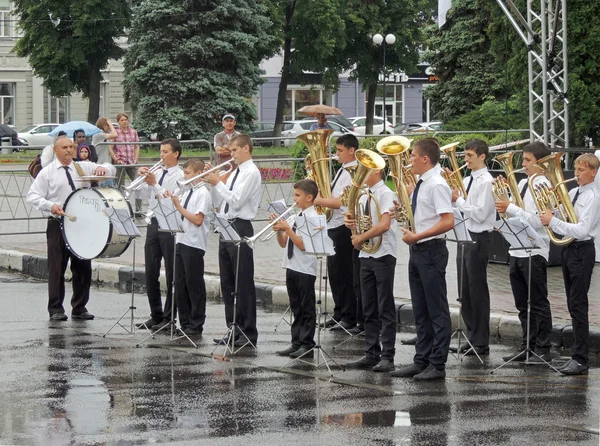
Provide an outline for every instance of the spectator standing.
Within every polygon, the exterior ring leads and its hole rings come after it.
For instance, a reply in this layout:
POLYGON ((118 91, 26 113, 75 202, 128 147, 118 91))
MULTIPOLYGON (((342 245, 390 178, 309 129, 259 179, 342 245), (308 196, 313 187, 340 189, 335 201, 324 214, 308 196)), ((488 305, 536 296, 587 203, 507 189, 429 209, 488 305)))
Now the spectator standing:
MULTIPOLYGON (((118 129, 116 129, 117 135, 114 146, 109 147, 109 152, 114 164, 122 166, 119 170, 117 177, 117 186, 122 189, 124 179, 125 172, 132 181, 138 176, 137 168, 134 166, 138 161, 140 149, 138 142, 139 138, 136 130, 129 126, 129 119, 126 113, 122 112, 117 115, 118 129)), ((136 214, 141 212, 141 199, 135 199, 136 214)))
POLYGON ((99 162, 98 161, 98 157, 94 146, 87 144, 85 131, 81 129, 75 131, 73 135, 73 139, 74 147, 78 154, 78 147, 85 143, 88 147, 89 153, 89 160, 95 163, 99 162))
POLYGON ((317 119, 317 123, 313 124, 310 128, 310 131, 328 129, 333 129, 333 127, 328 123, 326 115, 322 113, 320 113, 316 115, 317 119))
MULTIPOLYGON (((101 144, 107 141, 114 141, 117 137, 117 132, 111 121, 108 118, 100 117, 95 125, 103 131, 92 136, 92 145, 95 146, 98 158, 98 163, 102 164, 107 163, 112 163, 112 159, 109 150, 110 146, 106 144, 101 144)), ((109 179, 100 184, 101 187, 113 187, 115 183, 113 179, 109 179)))
POLYGON ((236 118, 233 114, 227 113, 222 118, 223 131, 216 134, 214 138, 214 145, 216 156, 216 165, 221 164, 232 158, 231 152, 228 147, 230 142, 233 137, 241 134, 235 130, 236 118))

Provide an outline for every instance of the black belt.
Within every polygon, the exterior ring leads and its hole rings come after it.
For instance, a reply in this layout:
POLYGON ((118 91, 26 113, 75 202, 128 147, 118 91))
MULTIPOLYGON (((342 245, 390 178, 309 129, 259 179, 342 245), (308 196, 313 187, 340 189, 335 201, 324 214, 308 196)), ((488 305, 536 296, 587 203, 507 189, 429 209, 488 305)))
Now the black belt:
POLYGON ((227 220, 231 223, 238 222, 248 223, 251 223, 251 220, 242 219, 240 218, 234 218, 227 220))
POLYGON ((415 251, 424 251, 431 248, 435 246, 441 246, 446 244, 446 240, 444 239, 439 238, 435 239, 429 240, 419 243, 410 246, 410 250, 415 251))
POLYGON ((566 248, 575 247, 582 247, 592 245, 594 245, 594 239, 589 239, 591 240, 577 241, 573 242, 567 245, 566 244, 566 248))

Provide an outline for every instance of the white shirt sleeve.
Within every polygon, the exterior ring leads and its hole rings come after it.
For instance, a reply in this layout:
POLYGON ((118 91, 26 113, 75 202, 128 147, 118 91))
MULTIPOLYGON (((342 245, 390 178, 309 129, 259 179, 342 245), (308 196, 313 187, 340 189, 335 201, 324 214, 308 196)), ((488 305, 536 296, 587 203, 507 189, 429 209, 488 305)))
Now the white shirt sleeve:
POLYGON ((224 183, 219 182, 214 188, 229 205, 231 210, 238 211, 245 203, 249 201, 250 197, 260 194, 261 178, 259 170, 249 169, 248 171, 240 172, 240 176, 244 176, 238 179, 239 185, 236 183, 231 191, 224 183))
POLYGON ((568 223, 563 221, 556 217, 553 217, 550 222, 549 227, 558 234, 568 237, 572 237, 577 240, 585 240, 591 236, 591 230, 597 225, 600 218, 600 197, 593 195, 583 203, 579 201, 575 202, 579 212, 576 213, 579 215, 577 223, 568 223))
POLYGON ((26 199, 27 203, 37 210, 50 212, 52 208, 53 203, 45 198, 49 193, 47 172, 42 169, 32 184, 27 194, 26 199))
POLYGON ((460 196, 456 201, 457 208, 462 211, 465 216, 477 223, 481 224, 485 223, 489 220, 490 216, 495 214, 495 205, 493 200, 492 187, 492 183, 489 181, 479 181, 477 185, 473 184, 477 189, 475 201, 474 203, 470 203, 460 196))

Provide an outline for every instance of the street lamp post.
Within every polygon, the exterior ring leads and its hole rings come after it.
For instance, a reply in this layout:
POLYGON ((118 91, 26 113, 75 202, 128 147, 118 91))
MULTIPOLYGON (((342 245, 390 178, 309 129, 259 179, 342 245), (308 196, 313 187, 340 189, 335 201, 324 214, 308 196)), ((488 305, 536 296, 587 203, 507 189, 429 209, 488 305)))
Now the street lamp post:
POLYGON ((395 35, 391 34, 387 34, 384 39, 382 35, 378 33, 372 37, 372 41, 377 45, 382 45, 383 55, 383 110, 382 114, 383 122, 383 133, 387 132, 386 119, 386 79, 387 75, 386 68, 386 49, 387 45, 393 45, 396 41, 395 35))

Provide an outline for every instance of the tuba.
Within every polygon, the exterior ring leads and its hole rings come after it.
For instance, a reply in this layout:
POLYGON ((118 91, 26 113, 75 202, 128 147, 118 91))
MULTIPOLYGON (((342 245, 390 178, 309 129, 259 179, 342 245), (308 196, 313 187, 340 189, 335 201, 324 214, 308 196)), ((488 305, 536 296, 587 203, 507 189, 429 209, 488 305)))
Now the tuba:
POLYGON ((468 166, 465 162, 460 168, 459 166, 456 154, 456 147, 461 143, 455 142, 446 145, 440 148, 446 155, 449 161, 451 168, 451 173, 444 170, 442 172, 442 176, 446 181, 451 189, 458 189, 465 200, 467 197, 467 193, 463 181, 461 170, 468 166))
MULTIPOLYGON (((537 172, 530 176, 528 186, 540 215, 549 211, 553 212, 558 210, 563 221, 574 224, 578 222, 576 214, 565 184, 576 179, 564 180, 560 162, 564 152, 549 155, 539 160, 535 163, 540 167, 541 171, 537 172), (534 186, 534 179, 539 176, 545 176, 550 183, 550 187, 546 184, 539 184, 534 186)), ((552 242, 557 245, 569 245, 574 239, 570 237, 559 238, 548 226, 546 229, 552 242)))
MULTIPOLYGON (((505 175, 505 178, 496 180, 493 184, 492 192, 494 197, 494 201, 510 201, 510 197, 512 197, 515 204, 522 209, 524 209, 524 204, 519 191, 515 175, 516 173, 525 170, 523 169, 515 170, 513 164, 513 158, 516 152, 514 150, 495 157, 495 161, 499 163, 504 171, 505 175)), ((502 214, 500 218, 506 218, 507 214, 502 214)))
MULTIPOLYGON (((355 153, 358 165, 352 176, 352 184, 350 187, 348 195, 348 211, 352 216, 356 223, 356 229, 352 230, 353 235, 357 234, 361 234, 371 229, 372 225, 372 219, 369 215, 365 215, 364 208, 360 204, 360 198, 364 195, 368 195, 376 203, 378 218, 382 218, 378 203, 373 195, 363 190, 363 186, 369 176, 373 170, 380 170, 385 168, 385 162, 383 158, 375 152, 364 149, 358 149, 355 153)), ((367 253, 374 253, 380 248, 382 241, 382 235, 379 236, 364 243, 361 249, 367 253)))
MULTIPOLYGON (((310 163, 311 170, 310 175, 317 185, 322 198, 331 198, 332 194, 329 170, 329 159, 327 150, 329 137, 334 130, 327 129, 325 130, 317 130, 308 132, 298 136, 298 139, 306 145, 311 159, 306 161, 306 165, 310 163)), ((333 210, 328 208, 316 208, 317 213, 321 214, 325 213, 328 222, 333 214, 333 210)))
POLYGON ((416 179, 410 167, 410 163, 406 161, 409 156, 409 149, 411 142, 408 138, 401 136, 390 136, 381 139, 377 144, 376 148, 381 153, 387 156, 390 172, 395 184, 399 204, 396 208, 395 218, 402 226, 411 231, 415 230, 414 220, 410 198, 407 189, 408 184, 416 185, 416 179))

